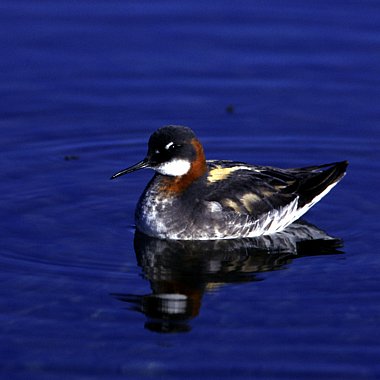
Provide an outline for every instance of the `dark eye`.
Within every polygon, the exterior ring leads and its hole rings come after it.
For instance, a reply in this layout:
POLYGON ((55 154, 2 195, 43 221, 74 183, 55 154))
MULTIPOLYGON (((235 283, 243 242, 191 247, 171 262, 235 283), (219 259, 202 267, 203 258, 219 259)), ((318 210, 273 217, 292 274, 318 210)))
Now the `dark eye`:
POLYGON ((173 150, 178 147, 179 147, 179 145, 174 143, 175 142, 168 142, 170 143, 166 144, 164 148, 165 148, 165 150, 169 151, 173 150))

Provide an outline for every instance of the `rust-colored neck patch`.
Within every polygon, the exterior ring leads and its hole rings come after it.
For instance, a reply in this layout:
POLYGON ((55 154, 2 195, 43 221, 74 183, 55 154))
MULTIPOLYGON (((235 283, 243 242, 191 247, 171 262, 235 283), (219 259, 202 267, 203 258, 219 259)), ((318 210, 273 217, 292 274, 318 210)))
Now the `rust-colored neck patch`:
POLYGON ((202 145, 198 140, 194 138, 190 141, 195 150, 196 154, 195 160, 191 164, 190 170, 186 174, 182 176, 176 177, 168 177, 163 180, 162 190, 168 192, 176 193, 180 193, 184 191, 195 180, 200 177, 206 173, 207 169, 206 161, 202 145))

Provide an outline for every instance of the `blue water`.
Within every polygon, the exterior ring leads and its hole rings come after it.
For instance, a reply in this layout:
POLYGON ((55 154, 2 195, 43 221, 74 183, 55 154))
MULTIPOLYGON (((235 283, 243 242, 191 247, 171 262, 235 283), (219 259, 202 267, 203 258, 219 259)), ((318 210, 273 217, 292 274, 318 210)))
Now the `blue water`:
POLYGON ((135 378, 376 379, 380 377, 379 193, 380 147, 380 5, 377 1, 347 2, 336 0, 304 3, 300 1, 162 1, 2 1, 0 7, 0 90, 1 172, 0 325, 0 375, 8 379, 108 379, 135 378), (303 166, 349 159, 350 165, 346 178, 307 215, 307 220, 338 240, 333 247, 311 243, 292 252, 268 252, 248 247, 193 247, 163 246, 134 236, 133 213, 137 199, 152 174, 146 170, 109 182, 110 175, 144 157, 147 138, 157 127, 171 123, 188 125, 194 129, 204 145, 207 157, 286 167, 303 166))

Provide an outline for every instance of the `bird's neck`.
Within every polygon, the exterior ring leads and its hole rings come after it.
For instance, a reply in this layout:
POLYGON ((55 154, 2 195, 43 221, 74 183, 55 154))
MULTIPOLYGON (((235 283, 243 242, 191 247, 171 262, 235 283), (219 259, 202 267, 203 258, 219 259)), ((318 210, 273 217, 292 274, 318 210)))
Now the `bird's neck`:
POLYGON ((192 162, 189 171, 185 174, 181 176, 171 177, 168 176, 163 179, 162 188, 164 191, 177 194, 181 193, 185 190, 195 181, 204 175, 208 171, 207 166, 203 148, 201 143, 196 139, 194 138, 191 142, 194 148, 196 154, 195 158, 192 162))

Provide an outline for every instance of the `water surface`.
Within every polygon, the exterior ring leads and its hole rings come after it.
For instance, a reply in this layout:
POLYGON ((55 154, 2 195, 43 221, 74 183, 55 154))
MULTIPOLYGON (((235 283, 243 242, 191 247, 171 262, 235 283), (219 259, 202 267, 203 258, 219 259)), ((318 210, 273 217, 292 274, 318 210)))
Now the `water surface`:
POLYGON ((373 379, 380 377, 380 348, 379 221, 379 148, 380 9, 377 2, 367 1, 358 4, 335 1, 306 4, 296 1, 232 2, 114 1, 5 1, 1 3, 0 66, 1 190, 0 311, 1 324, 0 373, 4 378, 25 379, 79 378, 140 378, 373 379), (110 174, 144 157, 147 138, 155 128, 171 123, 188 125, 194 129, 205 146, 207 158, 233 159, 260 164, 294 167, 349 159, 349 175, 307 215, 307 221, 337 240, 322 244, 311 242, 269 252, 261 246, 173 247, 135 237, 133 218, 135 203, 152 173, 145 171, 110 182, 110 174))

